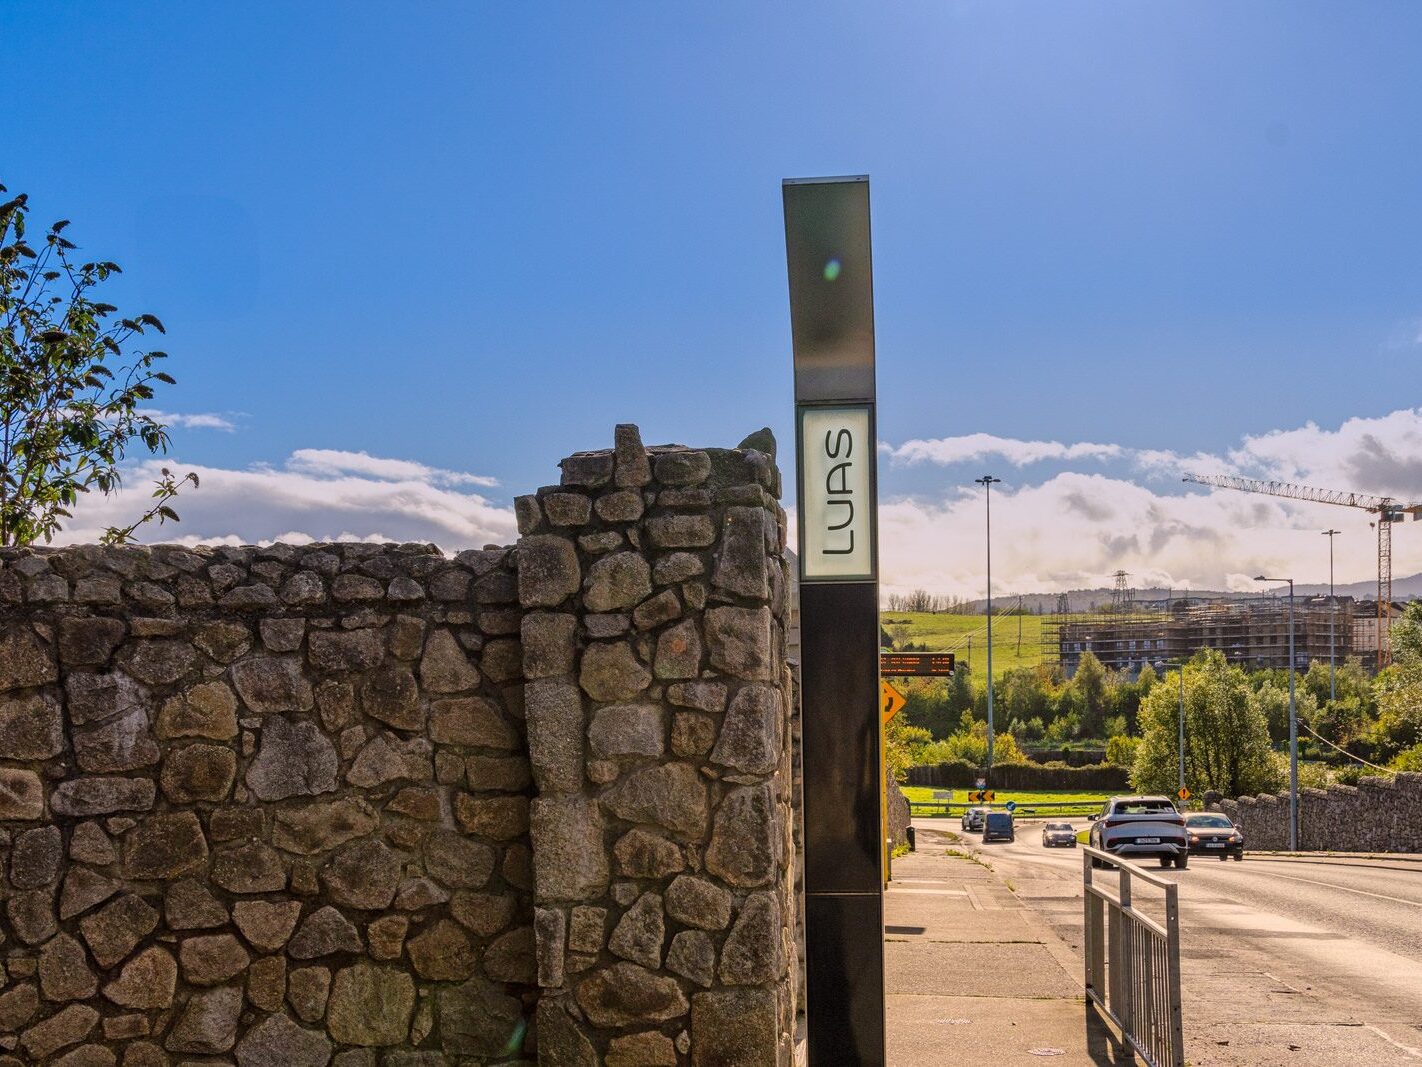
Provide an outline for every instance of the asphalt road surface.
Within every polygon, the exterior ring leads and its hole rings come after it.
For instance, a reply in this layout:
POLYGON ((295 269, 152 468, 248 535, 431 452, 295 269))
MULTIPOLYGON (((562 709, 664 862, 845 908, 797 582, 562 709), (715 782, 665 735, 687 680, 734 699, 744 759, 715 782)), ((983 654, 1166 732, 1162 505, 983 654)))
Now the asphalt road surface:
MULTIPOLYGON (((1184 1022, 1189 1063, 1204 1065, 1422 1064, 1422 862, 1387 859, 1328 858, 1287 859, 1247 855, 1243 863, 1193 856, 1186 871, 1147 869, 1180 885, 1184 1022)), ((1015 843, 980 844, 979 834, 964 837, 1009 883, 1023 903, 1043 914, 1066 942, 1079 952, 1083 925, 1081 849, 1041 847, 1039 822, 1022 820, 1015 843)), ((1136 888, 1136 903, 1161 916, 1159 890, 1136 888)), ((925 820, 920 825, 957 830, 957 821, 925 820)), ((1116 872, 1096 871, 1111 884, 1116 872)))

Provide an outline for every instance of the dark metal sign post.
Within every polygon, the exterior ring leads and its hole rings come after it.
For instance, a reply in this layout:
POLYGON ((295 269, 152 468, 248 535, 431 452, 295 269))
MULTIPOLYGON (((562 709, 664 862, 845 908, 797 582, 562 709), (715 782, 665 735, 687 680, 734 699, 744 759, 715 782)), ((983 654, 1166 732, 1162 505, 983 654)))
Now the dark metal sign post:
POLYGON ((868 178, 788 179, 783 186, 795 378, 801 626, 808 1053, 812 1067, 885 1064, 883 905, 882 755, 880 709, 874 344, 868 178))

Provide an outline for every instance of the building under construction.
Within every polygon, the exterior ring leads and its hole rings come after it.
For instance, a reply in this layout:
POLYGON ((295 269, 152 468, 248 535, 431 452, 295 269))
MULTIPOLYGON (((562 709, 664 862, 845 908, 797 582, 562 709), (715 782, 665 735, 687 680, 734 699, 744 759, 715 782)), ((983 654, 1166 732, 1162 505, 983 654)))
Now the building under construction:
MULTIPOLYGON (((1044 658, 1056 658, 1067 675, 1073 675, 1082 655, 1089 651, 1108 669, 1135 673, 1148 662, 1154 667, 1182 662, 1202 649, 1219 649, 1230 662, 1253 668, 1286 668, 1289 664, 1289 604, 1286 598, 1268 597, 1255 599, 1219 599, 1181 598, 1158 602, 1118 602, 1110 612, 1090 615, 1057 615, 1044 617, 1042 632, 1044 658)), ((1327 663, 1331 652, 1340 663, 1355 652, 1354 614, 1359 610, 1352 598, 1298 597, 1294 605, 1295 667, 1305 670, 1315 658, 1327 663)))

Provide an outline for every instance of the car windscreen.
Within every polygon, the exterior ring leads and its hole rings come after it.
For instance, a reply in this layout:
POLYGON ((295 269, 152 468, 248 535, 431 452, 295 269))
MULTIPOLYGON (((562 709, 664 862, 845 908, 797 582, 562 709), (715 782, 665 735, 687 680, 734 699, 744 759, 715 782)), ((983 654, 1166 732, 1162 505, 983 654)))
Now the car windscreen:
POLYGON ((1187 816, 1187 825, 1195 827, 1233 828, 1232 822, 1225 815, 1216 815, 1205 814, 1187 816))
POLYGON ((1175 814, 1176 810, 1169 801, 1148 801, 1141 801, 1119 802, 1114 809, 1114 814, 1121 815, 1129 815, 1167 813, 1175 814))
POLYGON ((1046 826, 1047 831, 1070 831, 1072 828, 1070 824, 1060 823, 1051 823, 1046 826))
POLYGON ((987 816, 987 825, 993 828, 1011 828, 1013 819, 1011 815, 1007 813, 989 813, 987 816))

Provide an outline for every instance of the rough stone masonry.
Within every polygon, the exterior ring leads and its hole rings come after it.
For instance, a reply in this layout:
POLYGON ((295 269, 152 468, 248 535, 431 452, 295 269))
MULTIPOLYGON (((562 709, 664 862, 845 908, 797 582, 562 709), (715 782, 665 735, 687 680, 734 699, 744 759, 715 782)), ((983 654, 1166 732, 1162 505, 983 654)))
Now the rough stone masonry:
MULTIPOLYGON (((1404 772, 1391 776, 1362 777, 1356 786, 1334 784, 1325 789, 1304 788, 1299 791, 1299 849, 1303 851, 1422 853, 1422 773, 1404 772)), ((1206 807, 1224 812, 1241 828, 1248 848, 1259 850, 1287 850, 1289 838, 1289 796, 1287 792, 1229 799, 1206 795, 1206 807)))
POLYGON ((778 472, 766 451, 642 447, 636 427, 620 426, 614 449, 564 459, 561 484, 518 499, 519 545, 444 556, 430 545, 354 544, 185 549, 177 546, 0 550, 0 955, 0 1062, 92 1067, 231 1062, 247 1067, 532 1063, 568 1065, 787 1065, 794 1008, 789 675, 784 653, 789 594, 778 472))

